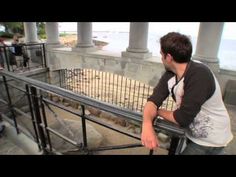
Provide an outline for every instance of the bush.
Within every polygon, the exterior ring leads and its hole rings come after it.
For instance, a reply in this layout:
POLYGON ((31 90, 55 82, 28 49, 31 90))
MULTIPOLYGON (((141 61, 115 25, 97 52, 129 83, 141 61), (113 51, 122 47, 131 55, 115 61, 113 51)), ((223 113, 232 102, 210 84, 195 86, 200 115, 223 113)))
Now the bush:
POLYGON ((13 38, 14 34, 5 32, 0 32, 0 37, 7 38, 13 38))
POLYGON ((39 38, 42 39, 46 39, 46 34, 39 34, 39 38))

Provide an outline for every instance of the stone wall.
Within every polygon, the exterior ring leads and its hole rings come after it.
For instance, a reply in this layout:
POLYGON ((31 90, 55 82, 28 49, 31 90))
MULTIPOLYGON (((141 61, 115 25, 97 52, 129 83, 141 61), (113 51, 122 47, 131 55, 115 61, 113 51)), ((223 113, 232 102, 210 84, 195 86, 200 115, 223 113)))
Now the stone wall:
MULTIPOLYGON (((64 69, 83 68, 94 69, 102 71, 111 72, 116 74, 123 75, 129 78, 137 80, 151 86, 155 86, 159 80, 161 76, 164 71, 164 68, 159 57, 153 57, 148 59, 126 58, 121 57, 120 55, 105 51, 98 51, 85 54, 86 53, 81 53, 71 50, 71 48, 57 48, 55 49, 51 49, 47 51, 48 60, 48 66, 50 67, 50 71, 55 71, 60 69, 64 69)), ((228 90, 226 87, 229 80, 236 81, 236 71, 229 71, 221 69, 220 68, 220 72, 216 74, 216 76, 220 84, 223 96, 227 94, 228 90)), ((231 98, 235 100, 236 98, 231 98)))

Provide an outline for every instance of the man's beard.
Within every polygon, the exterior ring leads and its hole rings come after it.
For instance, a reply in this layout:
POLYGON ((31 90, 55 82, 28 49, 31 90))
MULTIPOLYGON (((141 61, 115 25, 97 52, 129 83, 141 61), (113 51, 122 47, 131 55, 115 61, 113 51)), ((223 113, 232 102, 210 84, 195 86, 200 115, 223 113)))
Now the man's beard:
POLYGON ((171 70, 168 66, 164 65, 165 70, 167 71, 171 71, 171 70))

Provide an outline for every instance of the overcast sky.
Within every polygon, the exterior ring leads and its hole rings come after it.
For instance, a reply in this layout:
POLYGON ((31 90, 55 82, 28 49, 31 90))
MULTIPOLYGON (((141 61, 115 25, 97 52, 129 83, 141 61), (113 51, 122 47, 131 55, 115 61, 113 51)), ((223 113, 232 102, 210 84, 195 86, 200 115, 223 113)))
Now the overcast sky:
MULTIPOLYGON (((168 32, 172 31, 176 31, 195 37, 197 36, 198 32, 199 23, 197 22, 150 22, 149 25, 149 32, 152 33, 157 33, 161 35, 165 34, 168 32)), ((93 31, 103 31, 122 32, 129 32, 129 22, 94 22, 93 25, 93 31)), ((224 26, 224 29, 222 37, 225 39, 235 39, 236 41, 236 22, 226 22, 224 26)), ((60 32, 65 31, 77 31, 77 26, 76 22, 62 22, 64 23, 59 23, 59 30, 60 32)))

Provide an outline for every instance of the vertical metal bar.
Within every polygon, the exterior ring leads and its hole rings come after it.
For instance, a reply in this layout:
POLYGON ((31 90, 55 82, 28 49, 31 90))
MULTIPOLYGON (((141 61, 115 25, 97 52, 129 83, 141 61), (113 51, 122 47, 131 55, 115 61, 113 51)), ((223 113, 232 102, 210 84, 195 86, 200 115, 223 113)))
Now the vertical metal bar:
POLYGON ((7 77, 3 76, 3 79, 7 95, 8 99, 8 104, 10 111, 11 111, 14 123, 17 134, 19 134, 19 130, 17 124, 16 118, 13 107, 10 95, 9 90, 7 83, 6 78, 7 77))
POLYGON ((65 69, 65 89, 68 89, 67 84, 67 69, 65 69))
POLYGON ((39 150, 41 150, 40 144, 39 141, 38 131, 36 127, 36 125, 35 118, 33 113, 32 102, 30 97, 29 86, 27 85, 25 85, 26 89, 26 92, 28 99, 29 106, 32 120, 32 124, 35 132, 36 140, 36 141, 38 145, 39 150))
POLYGON ((116 105, 118 105, 118 90, 119 88, 118 87, 119 75, 115 75, 117 76, 117 81, 116 94, 116 105))
POLYGON ((134 110, 134 106, 135 96, 136 85, 136 81, 135 79, 134 86, 133 98, 132 109, 133 110, 134 110))
POLYGON ((63 88, 66 89, 66 72, 64 68, 63 71, 63 88))
POLYGON ((85 106, 83 105, 81 105, 82 111, 82 125, 83 139, 84 147, 87 147, 87 139, 86 128, 86 124, 85 120, 86 122, 85 117, 85 106))
POLYGON ((176 150, 178 146, 180 139, 179 137, 173 137, 172 136, 170 145, 168 155, 175 155, 176 154, 176 150))
POLYGON ((125 85, 124 98, 124 106, 126 109, 126 103, 127 97, 126 99, 126 94, 127 80, 127 76, 125 80, 125 85))
POLYGON ((93 75, 94 75, 92 68, 91 70, 91 76, 92 74, 91 79, 92 83, 91 81, 92 84, 91 89, 92 87, 91 93, 91 97, 94 97, 92 96, 94 93, 93 88, 94 90, 93 86, 94 88, 94 79, 93 75))
POLYGON ((99 85, 100 81, 100 71, 98 71, 98 99, 99 101, 100 93, 99 95, 100 87, 100 83, 99 85))
POLYGON ((140 88, 140 81, 138 87, 137 101, 136 111, 138 111, 139 100, 140 88))
POLYGON ((89 81, 88 76, 89 78, 88 73, 88 69, 86 69, 86 95, 89 96, 89 81))
POLYGON ((128 103, 128 110, 129 108, 130 103, 130 99, 131 87, 131 78, 130 80, 130 85, 129 90, 128 103))
POLYGON ((103 72, 101 71, 99 71, 99 78, 101 74, 102 73, 101 79, 100 78, 99 81, 100 83, 100 79, 101 81, 101 89, 99 88, 99 84, 98 85, 98 94, 100 89, 101 93, 101 95, 100 93, 101 99, 99 99, 103 101, 103 89, 104 91, 103 86, 103 72))
POLYGON ((145 85, 144 83, 143 88, 142 100, 141 107, 141 113, 143 111, 143 107, 144 107, 143 103, 145 90, 145 85))
POLYGON ((88 71, 88 96, 91 97, 91 73, 89 68, 88 71))
POLYGON ((109 74, 108 81, 108 103, 110 103, 110 99, 109 101, 110 95, 110 72, 107 74, 109 74))
POLYGON ((107 94, 107 71, 105 74, 105 84, 104 85, 105 89, 104 89, 105 91, 104 96, 105 94, 104 99, 105 103, 108 97, 108 103, 109 101, 109 96, 107 94))
POLYGON ((47 66, 47 62, 45 48, 45 44, 43 42, 43 53, 44 59, 45 69, 47 66))
POLYGON ((148 98, 150 96, 149 92, 150 90, 150 86, 148 86, 148 98))
MULTIPOLYGON (((6 47, 4 45, 3 50, 4 48, 4 53, 5 57, 4 57, 6 61, 7 65, 8 72, 9 70, 10 72, 10 68, 8 56, 6 51, 6 47)), ((8 49, 9 51, 9 48, 8 49)))
POLYGON ((152 148, 149 152, 149 155, 153 155, 153 149, 152 148))
POLYGON ((42 149, 44 153, 47 153, 46 148, 46 140, 42 126, 40 124, 42 123, 41 118, 39 106, 37 94, 37 92, 36 88, 31 86, 30 89, 30 90, 32 94, 32 100, 34 108, 34 110, 36 121, 37 125, 36 123, 39 132, 40 142, 42 149))
POLYGON ((181 152, 184 142, 186 139, 184 137, 180 137, 179 140, 179 142, 176 148, 175 155, 179 155, 181 152))
POLYGON ((122 88, 123 80, 123 76, 121 76, 120 89, 120 105, 122 108, 122 88))
POLYGON ((43 121, 45 126, 45 130, 47 135, 47 138, 49 146, 50 151, 52 151, 52 146, 50 136, 49 132, 50 133, 48 129, 47 130, 48 126, 46 116, 45 107, 43 101, 43 97, 41 94, 40 99, 40 101, 42 109, 42 113, 43 121))
POLYGON ((97 78, 97 74, 95 69, 95 92, 94 90, 95 94, 95 100, 96 98, 96 90, 97 88, 96 87, 97 83, 96 85, 97 78))
POLYGON ((78 72, 78 77, 79 75, 78 82, 79 84, 78 87, 79 85, 78 90, 80 95, 81 93, 81 69, 79 67, 78 72))
POLYGON ((61 81, 61 70, 59 70, 59 86, 62 87, 61 84, 62 86, 61 81))
MULTIPOLYGON (((103 86, 104 86, 103 81, 103 76, 104 72, 102 70, 102 77, 101 82, 102 80, 101 88, 102 86, 101 91, 101 100, 104 101, 106 100, 104 99, 103 98, 103 89, 104 91, 103 86)), ((105 97, 104 96, 104 98, 105 98, 105 97)))
MULTIPOLYGON (((41 53, 41 58, 40 56, 42 68, 45 66, 42 52, 43 50, 42 44, 41 46, 40 44, 38 48, 36 44, 35 46, 36 50, 40 49, 41 53)), ((34 46, 33 47, 34 49, 34 46)))
POLYGON ((113 75, 112 88, 112 103, 113 105, 113 101, 114 93, 115 93, 114 90, 114 74, 115 76, 114 72, 112 75, 113 75))
POLYGON ((86 73, 84 68, 83 70, 83 77, 84 91, 84 95, 86 95, 86 84, 85 77, 86 79, 85 75, 86 76, 85 73, 86 73))

